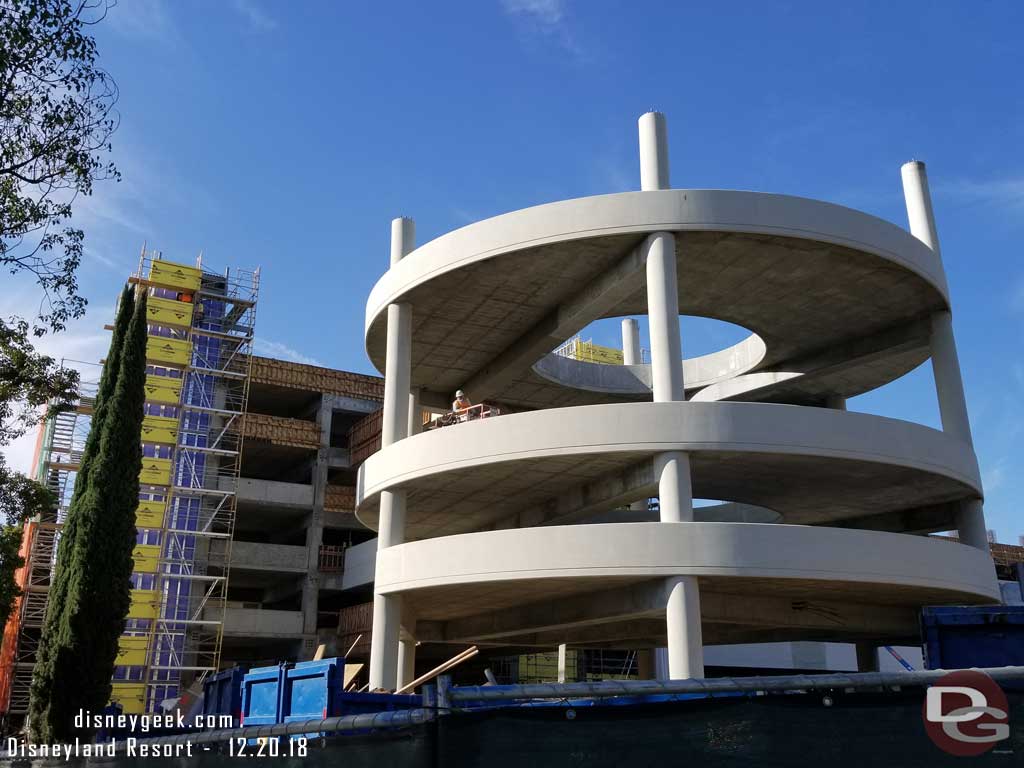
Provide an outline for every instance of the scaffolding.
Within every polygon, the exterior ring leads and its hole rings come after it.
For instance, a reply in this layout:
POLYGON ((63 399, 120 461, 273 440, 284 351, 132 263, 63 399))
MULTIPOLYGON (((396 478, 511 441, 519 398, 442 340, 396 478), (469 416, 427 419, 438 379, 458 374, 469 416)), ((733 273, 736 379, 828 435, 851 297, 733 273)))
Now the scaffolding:
MULTIPOLYGON (((139 503, 135 515, 137 531, 130 607, 115 666, 112 698, 127 713, 155 712, 180 696, 193 684, 219 668, 245 415, 247 406, 259 270, 226 270, 222 273, 162 260, 159 252, 143 249, 137 272, 128 279, 147 294, 148 337, 139 503)), ((58 508, 24 526, 23 594, 5 633, 0 693, 7 695, 7 714, 16 718, 27 714, 30 688, 60 537, 90 425, 100 367, 86 368, 75 409, 48 417, 42 426, 35 478, 55 492, 58 508)))
POLYGON ((247 406, 259 270, 227 270, 221 274, 204 269, 201 262, 193 267, 164 261, 159 252, 144 250, 132 282, 147 290, 148 339, 145 419, 143 423, 143 456, 132 584, 132 603, 115 670, 112 699, 127 712, 155 712, 181 696, 193 683, 218 670, 223 631, 245 416, 247 406))
MULTIPOLYGON (((597 345, 590 339, 584 341, 578 333, 557 347, 553 352, 556 355, 584 362, 603 364, 620 365, 624 364, 623 350, 619 349, 597 345)), ((646 349, 641 349, 641 363, 646 364, 650 363, 650 352, 646 349)))
POLYGON ((3 687, 7 695, 6 712, 9 716, 22 717, 27 714, 31 681, 36 661, 61 530, 66 517, 83 449, 89 430, 100 369, 98 364, 72 360, 62 360, 61 367, 78 367, 81 372, 77 401, 72 409, 49 416, 43 421, 33 477, 52 491, 57 502, 54 509, 27 522, 24 527, 22 550, 24 562, 19 583, 22 591, 4 638, 3 674, 5 678, 3 687))

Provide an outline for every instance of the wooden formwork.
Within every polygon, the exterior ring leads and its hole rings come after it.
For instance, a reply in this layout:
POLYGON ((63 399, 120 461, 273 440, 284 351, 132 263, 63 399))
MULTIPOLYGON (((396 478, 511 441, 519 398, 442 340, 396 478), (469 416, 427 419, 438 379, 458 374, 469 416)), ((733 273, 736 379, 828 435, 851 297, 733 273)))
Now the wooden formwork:
POLYGON ((302 420, 254 413, 250 412, 245 416, 245 439, 269 442, 273 444, 313 450, 318 449, 320 444, 320 430, 316 423, 302 420))
POLYGON ((355 508, 355 488, 351 486, 331 485, 327 485, 325 490, 324 505, 325 511, 334 512, 353 512, 355 508))
POLYGON ((372 631, 373 615, 373 602, 343 608, 339 613, 338 636, 338 648, 347 649, 361 635, 351 654, 351 658, 369 658, 372 631))
POLYGON ((383 402, 384 384, 383 378, 263 357, 252 356, 251 382, 260 384, 277 386, 308 391, 341 395, 366 400, 383 402))
POLYGON ((366 416, 353 424, 348 433, 348 442, 350 450, 350 460, 353 467, 357 466, 381 448, 382 410, 378 410, 366 416))

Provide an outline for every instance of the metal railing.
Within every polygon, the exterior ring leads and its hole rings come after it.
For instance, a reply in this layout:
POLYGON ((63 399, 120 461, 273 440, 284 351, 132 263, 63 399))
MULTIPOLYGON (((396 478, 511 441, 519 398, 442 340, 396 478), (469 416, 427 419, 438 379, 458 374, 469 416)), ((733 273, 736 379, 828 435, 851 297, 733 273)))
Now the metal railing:
MULTIPOLYGON (((436 687, 429 685, 423 687, 423 707, 414 709, 342 716, 220 730, 196 731, 169 736, 146 738, 147 743, 161 745, 222 743, 234 739, 250 739, 307 734, 331 734, 401 728, 422 724, 459 707, 460 703, 515 701, 526 703, 531 699, 568 700, 576 698, 606 698, 620 696, 703 694, 770 691, 849 690, 925 686, 947 675, 952 670, 927 670, 911 672, 822 674, 675 680, 665 681, 610 681, 583 683, 453 687, 449 676, 441 676, 436 687)), ((1024 680, 1024 666, 977 669, 997 681, 1024 680)))
MULTIPOLYGON (((621 696, 699 694, 793 690, 856 689, 887 687, 920 686, 929 684, 948 674, 951 669, 907 672, 837 673, 817 675, 790 675, 671 680, 625 680, 570 683, 544 683, 513 685, 452 687, 444 677, 439 679, 438 701, 451 703, 535 699, 601 698, 621 696)), ((978 669, 996 680, 1024 680, 1024 666, 978 669)))

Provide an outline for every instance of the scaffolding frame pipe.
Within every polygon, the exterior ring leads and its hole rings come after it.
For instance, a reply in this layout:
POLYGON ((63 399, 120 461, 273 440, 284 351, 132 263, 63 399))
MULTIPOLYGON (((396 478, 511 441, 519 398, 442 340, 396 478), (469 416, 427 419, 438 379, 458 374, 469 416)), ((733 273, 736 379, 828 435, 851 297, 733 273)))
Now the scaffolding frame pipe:
MULTIPOLYGON (((940 669, 909 672, 885 672, 739 677, 729 677, 705 679, 640 680, 587 682, 560 684, 548 683, 496 686, 476 686, 454 687, 447 692, 447 696, 454 705, 461 701, 543 699, 592 698, 653 694, 688 694, 790 690, 855 689, 904 686, 921 686, 934 682, 953 671, 940 669)), ((1024 679, 1024 665, 998 668, 973 669, 987 674, 996 681, 1024 679)))

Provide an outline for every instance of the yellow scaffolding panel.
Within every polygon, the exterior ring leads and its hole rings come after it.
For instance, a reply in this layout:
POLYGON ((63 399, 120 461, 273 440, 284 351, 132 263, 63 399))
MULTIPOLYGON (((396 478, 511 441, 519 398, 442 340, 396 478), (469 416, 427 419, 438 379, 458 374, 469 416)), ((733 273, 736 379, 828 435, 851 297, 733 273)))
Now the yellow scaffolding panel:
POLYGON ((170 299, 149 296, 147 300, 147 318, 149 322, 163 326, 179 326, 186 327, 191 326, 194 304, 170 299))
POLYGON ((134 560, 133 572, 140 573, 155 573, 157 570, 157 566, 160 554, 160 545, 136 545, 133 551, 133 562, 134 560))
POLYGON ((120 636, 118 650, 115 663, 118 666, 142 666, 146 664, 149 645, 149 635, 143 636, 120 636))
POLYGON ((147 485, 157 485, 166 486, 170 484, 171 464, 170 459, 165 459, 144 457, 142 463, 142 469, 139 476, 140 483, 147 485))
POLYGON ((147 340, 146 352, 147 362, 156 363, 167 363, 172 365, 185 367, 191 360, 191 341, 157 336, 149 336, 147 340))
POLYGON ((171 288, 179 288, 187 290, 197 290, 200 284, 201 270, 197 268, 160 260, 153 260, 148 280, 154 284, 171 288))
POLYGON ((144 683, 123 683, 117 682, 112 684, 111 702, 120 704, 124 714, 143 714, 145 706, 145 691, 146 687, 144 683))
POLYGON ((574 345, 573 356, 577 360, 594 363, 622 365, 624 361, 622 350, 601 346, 589 341, 579 341, 574 345))
POLYGON ((163 526, 163 521, 166 504, 164 501, 140 501, 137 508, 135 516, 135 520, 137 528, 155 529, 159 529, 163 526))
POLYGON ((142 443, 176 444, 179 420, 175 418, 146 415, 142 424, 142 443))
POLYGON ((180 400, 182 385, 182 379, 172 377, 152 375, 147 375, 145 383, 145 396, 147 402, 177 405, 180 400))
POLYGON ((154 619, 157 617, 157 611, 159 602, 157 590, 151 590, 133 589, 131 592, 131 601, 127 618, 154 619))

